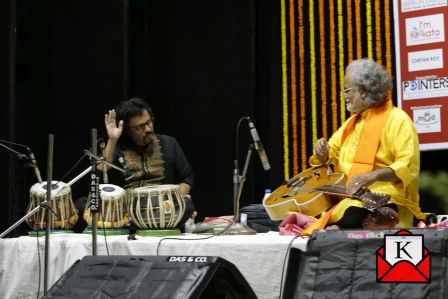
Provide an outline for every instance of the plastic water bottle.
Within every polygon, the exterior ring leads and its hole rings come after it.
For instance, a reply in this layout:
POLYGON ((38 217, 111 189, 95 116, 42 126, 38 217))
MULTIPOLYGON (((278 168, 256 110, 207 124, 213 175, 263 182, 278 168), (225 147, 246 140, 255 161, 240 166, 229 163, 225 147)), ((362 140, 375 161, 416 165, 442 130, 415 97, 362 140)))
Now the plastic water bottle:
POLYGON ((263 199, 263 201, 269 197, 271 195, 272 191, 271 189, 267 188, 266 190, 265 188, 265 193, 263 199))
POLYGON ((240 223, 244 225, 247 225, 247 214, 243 213, 241 213, 240 216, 240 223))

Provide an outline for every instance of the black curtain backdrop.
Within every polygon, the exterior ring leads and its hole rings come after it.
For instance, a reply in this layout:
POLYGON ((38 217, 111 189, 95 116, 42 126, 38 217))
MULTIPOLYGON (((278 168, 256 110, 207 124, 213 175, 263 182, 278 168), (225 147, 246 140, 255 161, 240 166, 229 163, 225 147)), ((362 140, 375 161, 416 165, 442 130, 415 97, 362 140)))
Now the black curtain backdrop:
MULTIPOLYGON (((156 118, 155 131, 177 138, 190 162, 196 178, 192 194, 200 219, 207 216, 229 215, 233 213, 233 190, 232 179, 236 149, 236 125, 241 116, 250 116, 255 124, 264 143, 273 169, 264 173, 257 154, 253 152, 240 206, 261 202, 264 187, 274 188, 281 179, 272 179, 272 174, 282 170, 271 148, 282 145, 269 120, 280 111, 278 87, 272 88, 280 79, 276 61, 270 57, 278 51, 278 22, 266 22, 266 17, 274 16, 278 18, 278 8, 270 1, 240 0, 226 1, 142 1, 136 0, 92 1, 47 1, 40 3, 29 0, 17 0, 17 72, 15 104, 17 109, 12 118, 3 117, 2 138, 8 139, 8 128, 16 125, 17 141, 28 146, 35 152, 44 181, 46 176, 48 133, 55 135, 53 179, 68 182, 90 165, 85 158, 70 174, 66 174, 82 156, 83 149, 89 149, 91 129, 97 128, 99 137, 106 137, 103 122, 104 114, 121 100, 133 96, 143 97, 154 108, 156 118), (268 141, 271 135, 278 140, 274 146, 268 141)), ((34 173, 16 161, 1 161, 10 169, 17 168, 18 178, 12 177, 5 171, 2 175, 2 182, 9 183, 20 192, 14 196, 2 189, 2 198, 12 200, 14 204, 3 202, 1 231, 26 214, 29 187, 36 182, 34 173)), ((239 132, 239 167, 242 171, 250 139, 247 123, 243 122, 239 132)), ((89 178, 85 177, 72 186, 73 199, 86 195, 89 188, 89 178)), ((1 39, 8 42, 8 19, 2 18, 1 39)), ((11 55, 2 52, 1 59, 8 60, 11 55)), ((2 9, 2 15, 9 16, 9 9, 2 9)), ((2 95, 8 93, 8 85, 2 88, 2 95)), ((26 224, 15 235, 27 230, 26 224)), ((3 69, 2 78, 9 73, 3 69)))
MULTIPOLYGON (((236 147, 236 125, 241 116, 250 116, 256 123, 255 108, 256 69, 255 28, 255 1, 217 1, 198 0, 194 1, 144 1, 131 3, 131 24, 132 32, 130 52, 131 93, 148 100, 155 112, 155 131, 176 137, 187 155, 195 175, 195 185, 192 191, 192 196, 200 216, 215 216, 232 213, 232 177, 236 147)), ((254 170, 259 170, 258 156, 254 155, 247 175, 247 179, 241 201, 242 206, 254 201, 254 170)), ((249 139, 247 122, 242 124, 240 135, 240 169, 242 169, 249 139)))
MULTIPOLYGON (((91 128, 97 128, 99 137, 106 137, 103 122, 104 114, 122 100, 131 96, 143 97, 153 108, 156 116, 155 129, 160 133, 174 136, 182 146, 197 178, 192 193, 200 218, 207 216, 230 215, 233 211, 233 192, 232 177, 236 152, 236 124, 241 117, 250 116, 255 124, 266 149, 272 169, 264 173, 257 154, 253 153, 240 206, 261 202, 264 188, 277 188, 283 181, 280 14, 280 2, 268 0, 194 0, 174 1, 138 0, 54 1, 10 0, 0 2, 0 96, 2 100, 0 138, 22 143, 34 150, 44 181, 46 176, 48 134, 55 134, 53 179, 68 182, 90 165, 86 158, 68 175, 68 171, 82 156, 83 150, 90 148, 91 128), (17 22, 16 36, 10 34, 11 23, 17 22), (16 66, 10 71, 10 63, 16 66)), ((0 157, 1 171, 0 176, 0 230, 2 231, 25 214, 29 199, 28 191, 36 179, 32 170, 24 166, 3 148, 0 157)), ((422 170, 444 170, 447 160, 446 151, 422 153, 422 170)), ((247 123, 243 122, 239 132, 239 167, 241 172, 250 140, 247 123)), ((73 199, 86 195, 90 186, 86 176, 72 187, 73 199)), ((12 236, 24 233, 28 228, 23 224, 12 236)), ((423 210, 432 210, 430 205, 423 210)))
MULTIPOLYGON (((10 13, 10 1, 2 1, 0 4, 0 40, 2 45, 0 48, 0 96, 2 109, 0 111, 0 116, 2 120, 2 126, 0 126, 0 138, 8 139, 9 133, 9 97, 10 99, 9 90, 10 85, 9 76, 10 72, 9 68, 10 64, 10 20, 11 22, 10 13)), ((0 187, 1 191, 0 198, 0 211, 4 211, 0 216, 0 229, 7 227, 9 212, 8 213, 9 203, 8 180, 7 180, 9 168, 9 155, 7 151, 3 149, 0 149, 0 163, 2 171, 1 172, 2 176, 0 180, 0 187)))

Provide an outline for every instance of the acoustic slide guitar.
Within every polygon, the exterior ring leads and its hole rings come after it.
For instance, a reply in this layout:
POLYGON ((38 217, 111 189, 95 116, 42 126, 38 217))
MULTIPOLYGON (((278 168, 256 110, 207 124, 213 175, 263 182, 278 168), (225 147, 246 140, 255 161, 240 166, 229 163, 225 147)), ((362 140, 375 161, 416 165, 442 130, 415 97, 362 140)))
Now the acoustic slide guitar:
POLYGON ((345 180, 345 175, 341 173, 333 173, 326 167, 312 167, 300 173, 273 191, 269 197, 263 200, 263 205, 272 220, 281 220, 291 212, 298 212, 310 216, 317 216, 329 208, 338 201, 338 197, 348 197, 358 199, 362 201, 365 208, 372 212, 376 209, 385 205, 391 196, 384 194, 376 193, 364 188, 363 188, 353 195, 349 195, 344 184, 345 180))

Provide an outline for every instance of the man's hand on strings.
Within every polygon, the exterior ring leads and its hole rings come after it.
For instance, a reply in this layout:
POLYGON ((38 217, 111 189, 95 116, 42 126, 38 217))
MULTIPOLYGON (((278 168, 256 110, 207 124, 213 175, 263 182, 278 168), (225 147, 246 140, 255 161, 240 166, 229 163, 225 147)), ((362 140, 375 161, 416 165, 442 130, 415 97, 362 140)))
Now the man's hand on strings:
POLYGON ((370 173, 354 175, 351 180, 347 183, 347 193, 351 195, 353 195, 357 193, 361 188, 366 188, 375 182, 375 176, 373 172, 370 172, 370 173))
POLYGON ((394 183, 398 183, 402 181, 396 176, 394 171, 388 167, 383 168, 379 169, 363 174, 358 174, 353 176, 350 181, 346 184, 347 192, 351 195, 355 194, 362 188, 367 188, 374 183, 378 181, 388 181, 394 183))

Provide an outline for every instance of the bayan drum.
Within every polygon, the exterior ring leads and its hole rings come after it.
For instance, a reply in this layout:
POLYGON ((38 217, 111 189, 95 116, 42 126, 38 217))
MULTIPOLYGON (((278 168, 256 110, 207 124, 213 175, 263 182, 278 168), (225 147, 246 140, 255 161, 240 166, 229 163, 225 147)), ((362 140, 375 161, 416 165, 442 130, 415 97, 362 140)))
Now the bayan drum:
MULTIPOLYGON (((67 230, 72 228, 78 219, 78 213, 72 200, 71 190, 70 186, 62 182, 52 181, 51 204, 52 216, 51 226, 51 230, 67 230)), ((41 183, 37 183, 32 186, 30 190, 30 201, 28 207, 28 213, 38 206, 47 199, 47 182, 43 182, 41 183)), ((26 220, 29 226, 34 229, 41 230, 46 229, 45 209, 42 209, 37 212, 26 220)))
POLYGON ((136 226, 142 229, 166 229, 175 228, 182 218, 185 212, 185 203, 183 198, 180 193, 180 187, 177 185, 156 185, 152 186, 146 186, 127 190, 128 211, 132 220, 136 226))
MULTIPOLYGON (((125 191, 120 187, 115 185, 109 184, 100 184, 99 186, 101 201, 101 205, 98 216, 97 221, 97 228, 103 228, 103 222, 104 224, 104 228, 110 229, 111 228, 121 228, 125 226, 128 222, 128 218, 127 214, 124 209, 125 207, 125 191)), ((88 200, 83 216, 87 223, 89 228, 92 228, 92 215, 90 209, 90 203, 88 200)))

